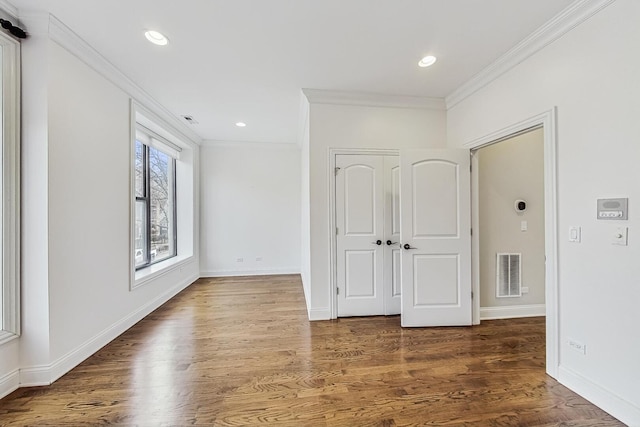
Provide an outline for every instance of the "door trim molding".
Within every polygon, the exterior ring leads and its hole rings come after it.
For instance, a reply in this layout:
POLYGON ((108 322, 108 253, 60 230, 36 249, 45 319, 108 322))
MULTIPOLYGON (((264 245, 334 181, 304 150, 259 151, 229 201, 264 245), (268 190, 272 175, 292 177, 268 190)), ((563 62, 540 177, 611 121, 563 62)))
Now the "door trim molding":
MULTIPOLYGON (((546 372, 557 380, 559 373, 559 321, 557 259, 558 238, 557 219, 557 106, 553 108, 465 144, 463 146, 473 151, 485 146, 498 142, 532 129, 542 127, 544 142, 544 189, 545 211, 545 296, 546 318, 546 372)), ((478 216, 477 175, 477 158, 473 155, 472 162, 473 167, 472 180, 472 226, 474 230, 472 238, 472 275, 474 295, 479 295, 479 265, 478 256, 479 252, 478 233, 479 220, 478 216)), ((475 325, 480 322, 480 302, 477 296, 473 302, 473 320, 475 325)))
POLYGON ((399 149, 362 149, 340 148, 329 148, 328 154, 329 158, 329 168, 327 172, 329 181, 328 201, 329 217, 329 278, 330 282, 329 291, 329 298, 331 319, 337 319, 337 296, 336 292, 337 284, 337 240, 335 231, 336 227, 336 209, 335 200, 336 190, 335 186, 336 182, 335 168, 337 155, 377 155, 381 156, 394 155, 399 155, 399 149))

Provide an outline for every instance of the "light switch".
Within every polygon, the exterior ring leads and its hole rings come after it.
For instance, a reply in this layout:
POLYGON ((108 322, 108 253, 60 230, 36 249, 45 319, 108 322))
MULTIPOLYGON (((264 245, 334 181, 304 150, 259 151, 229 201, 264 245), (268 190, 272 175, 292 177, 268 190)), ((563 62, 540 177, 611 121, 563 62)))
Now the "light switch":
POLYGON ((581 227, 570 227, 569 232, 569 241, 577 243, 581 242, 581 227))
POLYGON ((615 245, 627 246, 628 228, 626 227, 617 227, 614 232, 613 236, 612 237, 612 244, 615 245))
POLYGON ((524 221, 521 221, 521 225, 520 230, 523 231, 527 231, 528 229, 528 222, 526 220, 522 220, 524 221))

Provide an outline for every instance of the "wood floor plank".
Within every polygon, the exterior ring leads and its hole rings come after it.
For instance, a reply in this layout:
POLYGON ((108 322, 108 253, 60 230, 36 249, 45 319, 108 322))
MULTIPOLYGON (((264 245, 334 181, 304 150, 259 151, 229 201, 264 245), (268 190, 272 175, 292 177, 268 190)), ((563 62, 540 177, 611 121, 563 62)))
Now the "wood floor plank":
POLYGON ((545 318, 491 321, 475 327, 401 329, 399 317, 344 318, 335 321, 309 322, 299 276, 281 276, 201 279, 49 387, 21 389, 0 401, 0 426, 51 425, 181 425, 250 426, 263 425, 306 426, 622 426, 620 422, 545 375, 545 318))

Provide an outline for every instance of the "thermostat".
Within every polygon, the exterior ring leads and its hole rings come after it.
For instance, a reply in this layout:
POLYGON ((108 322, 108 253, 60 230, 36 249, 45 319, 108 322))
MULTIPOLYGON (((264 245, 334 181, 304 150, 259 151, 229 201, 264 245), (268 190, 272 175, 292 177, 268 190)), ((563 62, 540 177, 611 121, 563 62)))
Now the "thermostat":
POLYGON ((597 219, 602 220, 628 220, 628 198, 617 198, 615 199, 597 199, 597 219))

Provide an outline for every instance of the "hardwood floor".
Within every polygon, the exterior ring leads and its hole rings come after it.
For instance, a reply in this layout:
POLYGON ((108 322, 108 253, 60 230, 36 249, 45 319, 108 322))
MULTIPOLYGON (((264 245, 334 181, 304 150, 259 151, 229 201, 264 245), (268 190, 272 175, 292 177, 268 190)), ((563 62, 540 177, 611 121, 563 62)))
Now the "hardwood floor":
POLYGON ((308 322, 299 276, 276 276, 272 277, 202 279, 170 301, 51 386, 19 390, 0 401, 0 426, 48 425, 201 425, 234 426, 274 425, 293 426, 380 426, 421 425, 475 426, 617 426, 624 425, 545 375, 544 318, 484 322, 480 327, 401 329, 399 317, 346 318, 335 321, 308 322))

